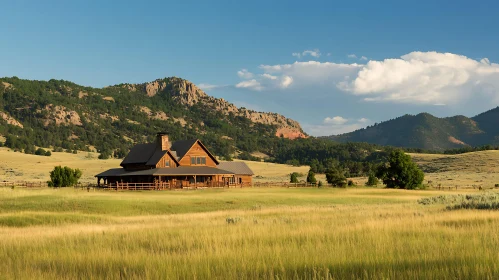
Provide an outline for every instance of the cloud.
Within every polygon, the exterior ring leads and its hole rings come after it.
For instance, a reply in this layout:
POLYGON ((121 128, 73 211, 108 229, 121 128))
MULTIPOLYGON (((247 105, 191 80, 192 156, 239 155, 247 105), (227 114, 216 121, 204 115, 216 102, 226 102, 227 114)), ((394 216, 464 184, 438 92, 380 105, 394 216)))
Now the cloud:
POLYGON ((273 76, 269 74, 265 73, 261 75, 263 77, 267 79, 274 80, 278 79, 277 78, 277 76, 273 76))
MULTIPOLYGON (((246 87, 255 90, 270 90, 274 89, 287 90, 318 90, 338 95, 338 90, 351 95, 359 97, 361 101, 370 102, 401 103, 440 106, 455 106, 459 104, 463 104, 468 100, 482 98, 486 103, 499 102, 499 64, 490 62, 488 58, 477 60, 461 55, 449 53, 427 52, 412 52, 397 58, 390 58, 379 61, 373 60, 368 61, 364 64, 309 61, 297 62, 290 64, 264 65, 259 66, 261 73, 253 78, 246 81, 254 84, 258 82, 260 86, 246 87)), ((367 60, 363 55, 359 60, 367 60)))
POLYGON ((217 85, 201 83, 202 84, 198 84, 198 88, 203 89, 201 90, 207 91, 219 88, 228 87, 225 85, 217 85))
POLYGON ((245 79, 252 79, 254 75, 246 69, 243 69, 237 72, 237 73, 240 78, 245 79))
MULTIPOLYGON (((292 53, 292 56, 299 58, 307 56, 311 56, 317 58, 318 58, 322 55, 321 54, 318 48, 313 50, 306 50, 301 53, 298 52, 292 53)), ((330 55, 329 53, 328 56, 330 55)))
POLYGON ((326 117, 323 122, 325 124, 330 124, 339 125, 344 124, 349 121, 348 120, 340 116, 336 116, 332 118, 328 117, 326 117))
POLYGON ((396 59, 386 59, 382 61, 369 61, 358 73, 352 81, 340 83, 339 88, 355 95, 364 97, 365 101, 389 102, 402 103, 438 105, 445 104, 455 104, 480 95, 485 95, 499 101, 499 64, 492 63, 486 58, 479 61, 460 55, 449 53, 425 52, 413 52, 396 59))
POLYGON ((292 64, 274 65, 260 65, 259 67, 263 73, 258 75, 253 79, 239 83, 236 87, 242 88, 242 87, 254 90, 288 89, 297 86, 298 88, 308 86, 318 86, 325 85, 329 88, 336 88, 336 84, 343 81, 351 75, 355 75, 363 65, 355 64, 340 64, 329 62, 323 62, 309 61, 307 62, 296 62, 292 64), (255 85, 258 81, 259 87, 242 86, 250 83, 255 85))
POLYGON ((281 80, 280 86, 282 87, 280 88, 286 88, 290 86, 293 82, 293 78, 289 76, 283 76, 281 80))
POLYGON ((309 55, 313 57, 316 57, 317 58, 321 56, 321 54, 319 50, 317 49, 313 50, 307 50, 302 53, 303 56, 309 55))
POLYGON ((325 136, 336 135, 351 132, 357 130, 366 126, 372 122, 366 118, 361 118, 357 120, 349 119, 344 118, 340 116, 336 116, 334 117, 326 117, 321 124, 309 124, 305 123, 302 125, 305 131, 309 134, 315 136, 325 136))
POLYGON ((357 56, 354 54, 350 54, 346 56, 349 58, 352 58, 357 59, 357 56))
POLYGON ((235 85, 236 88, 245 88, 253 90, 259 91, 263 89, 262 85, 257 80, 253 79, 251 80, 243 81, 235 85))

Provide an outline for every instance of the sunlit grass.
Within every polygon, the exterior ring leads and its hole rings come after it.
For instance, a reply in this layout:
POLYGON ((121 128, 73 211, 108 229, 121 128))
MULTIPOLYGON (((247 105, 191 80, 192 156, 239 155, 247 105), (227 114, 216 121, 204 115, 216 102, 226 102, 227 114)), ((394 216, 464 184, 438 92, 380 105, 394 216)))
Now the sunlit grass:
POLYGON ((120 278, 187 279, 381 279, 495 279, 499 274, 499 266, 495 263, 499 256, 499 212, 471 210, 446 211, 442 205, 419 206, 417 200, 440 192, 369 189, 277 189, 243 189, 178 192, 89 192, 69 190, 20 190, 0 189, 0 278, 73 279, 116 279, 120 278), (235 222, 227 223, 229 217, 235 222))

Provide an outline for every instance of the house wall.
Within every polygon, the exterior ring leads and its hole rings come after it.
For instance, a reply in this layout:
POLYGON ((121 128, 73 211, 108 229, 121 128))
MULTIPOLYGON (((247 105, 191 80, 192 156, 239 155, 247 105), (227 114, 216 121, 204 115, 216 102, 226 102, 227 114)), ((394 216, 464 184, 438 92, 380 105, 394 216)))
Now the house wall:
POLYGON ((215 162, 205 150, 199 144, 199 142, 196 142, 187 153, 180 161, 180 166, 191 166, 191 157, 198 156, 202 156, 206 157, 206 164, 204 165, 192 165, 195 166, 205 166, 216 167, 216 163, 215 162))
POLYGON ((167 152, 158 162, 156 165, 156 168, 163 168, 168 166, 166 166, 166 162, 169 162, 169 166, 168 167, 173 168, 177 167, 177 164, 175 162, 167 152))
POLYGON ((236 183, 238 184, 242 183, 244 185, 251 185, 252 183, 252 176, 250 175, 236 175, 236 183))

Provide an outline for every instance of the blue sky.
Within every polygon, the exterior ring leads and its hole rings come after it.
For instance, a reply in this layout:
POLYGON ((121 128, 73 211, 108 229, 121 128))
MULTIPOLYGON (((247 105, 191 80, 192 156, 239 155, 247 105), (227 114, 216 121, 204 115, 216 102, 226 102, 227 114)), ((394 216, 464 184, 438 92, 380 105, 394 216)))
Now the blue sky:
POLYGON ((440 116, 459 114, 471 116, 499 105, 499 31, 498 4, 492 1, 377 1, 104 1, 50 1, 2 1, 0 23, 0 76, 15 76, 28 79, 47 80, 51 78, 69 80, 83 85, 99 87, 126 82, 139 83, 170 76, 182 77, 202 86, 209 94, 252 109, 276 112, 300 121, 306 131, 314 136, 342 133, 408 113, 428 112, 440 116))

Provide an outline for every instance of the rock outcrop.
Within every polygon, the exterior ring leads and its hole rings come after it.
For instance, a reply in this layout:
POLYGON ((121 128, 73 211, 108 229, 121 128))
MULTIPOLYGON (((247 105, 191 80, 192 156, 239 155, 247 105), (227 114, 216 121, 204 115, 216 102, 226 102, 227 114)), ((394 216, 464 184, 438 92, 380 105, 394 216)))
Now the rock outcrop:
POLYGON ((8 123, 6 124, 8 124, 20 127, 20 128, 24 128, 24 127, 20 122, 9 115, 7 113, 3 112, 0 111, 0 119, 2 119, 8 123))
POLYGON ((63 106, 55 106, 52 104, 50 104, 45 107, 45 111, 49 112, 49 116, 43 120, 46 127, 52 123, 56 125, 74 125, 81 126, 82 124, 81 119, 79 115, 76 111, 70 110, 63 106))

